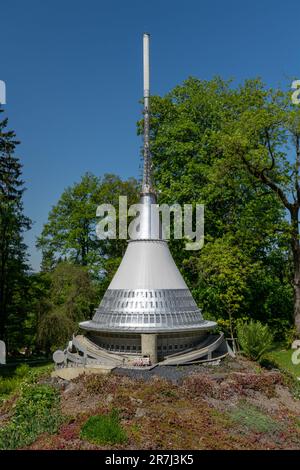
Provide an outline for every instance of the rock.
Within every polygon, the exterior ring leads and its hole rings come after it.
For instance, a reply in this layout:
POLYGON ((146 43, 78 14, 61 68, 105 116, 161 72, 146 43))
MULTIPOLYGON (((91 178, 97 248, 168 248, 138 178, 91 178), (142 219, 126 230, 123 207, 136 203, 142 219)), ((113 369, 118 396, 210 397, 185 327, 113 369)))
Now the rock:
POLYGON ((230 369, 237 370, 243 370, 244 368, 244 366, 237 361, 232 361, 228 364, 230 368, 230 369))
POLYGON ((300 348, 300 340, 294 340, 291 346, 291 348, 295 350, 296 349, 300 348))
POLYGON ((38 382, 38 383, 43 384, 51 385, 59 390, 65 390, 69 383, 69 381, 60 379, 56 377, 42 377, 38 382))
POLYGON ((6 345, 4 341, 0 340, 0 364, 1 364, 5 365, 6 363, 6 345))
POLYGON ((70 382, 69 381, 67 385, 66 385, 63 393, 65 394, 63 395, 68 395, 68 394, 73 392, 75 390, 76 386, 74 383, 70 382))
POLYGON ((138 398, 132 397, 130 397, 130 401, 135 404, 140 404, 144 401, 143 400, 138 398))
POLYGON ((228 377, 228 374, 224 373, 214 373, 211 375, 211 379, 213 380, 220 381, 220 382, 224 380, 228 377))
POLYGON ((106 401, 107 403, 111 403, 112 402, 114 398, 113 394, 108 394, 106 398, 106 401))
POLYGON ((145 416, 147 414, 147 410, 144 408, 137 408, 135 415, 136 418, 140 418, 145 416))

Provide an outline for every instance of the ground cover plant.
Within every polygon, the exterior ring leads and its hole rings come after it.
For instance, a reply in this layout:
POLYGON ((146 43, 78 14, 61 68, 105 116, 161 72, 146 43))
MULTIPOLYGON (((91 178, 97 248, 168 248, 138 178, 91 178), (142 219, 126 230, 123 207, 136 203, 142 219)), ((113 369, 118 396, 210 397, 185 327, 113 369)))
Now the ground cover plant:
POLYGON ((119 415, 117 410, 113 409, 109 414, 105 415, 101 415, 91 416, 84 424, 81 430, 80 437, 87 440, 92 443, 99 444, 121 444, 127 441, 127 435, 120 423, 119 415))

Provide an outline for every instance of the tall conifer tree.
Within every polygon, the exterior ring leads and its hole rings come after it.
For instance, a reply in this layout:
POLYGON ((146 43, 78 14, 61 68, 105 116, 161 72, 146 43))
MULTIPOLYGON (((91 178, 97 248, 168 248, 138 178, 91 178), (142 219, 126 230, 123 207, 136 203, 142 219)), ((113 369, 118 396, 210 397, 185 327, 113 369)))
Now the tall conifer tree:
MULTIPOLYGON (((24 299, 23 290, 26 291, 26 278, 25 274, 28 269, 26 262, 26 246, 23 240, 23 233, 30 228, 31 222, 23 213, 23 203, 22 198, 24 190, 24 183, 21 178, 22 174, 22 166, 18 158, 15 154, 15 149, 19 143, 16 139, 15 132, 7 129, 8 119, 0 120, 0 338, 8 341, 11 334, 13 334, 13 325, 19 325, 18 317, 23 315, 22 299, 24 299)), ((0 108, 0 113, 4 112, 0 108)))

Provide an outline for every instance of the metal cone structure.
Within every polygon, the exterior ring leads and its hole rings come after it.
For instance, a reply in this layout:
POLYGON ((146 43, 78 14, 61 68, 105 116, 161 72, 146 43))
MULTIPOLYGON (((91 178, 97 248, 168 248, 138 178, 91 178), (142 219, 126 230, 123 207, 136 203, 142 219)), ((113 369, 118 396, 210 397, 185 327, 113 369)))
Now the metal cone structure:
POLYGON ((140 231, 135 240, 129 240, 127 249, 120 265, 107 290, 92 320, 80 324, 81 328, 89 331, 119 333, 119 332, 146 333, 190 332, 211 329, 217 325, 213 322, 205 321, 175 263, 169 250, 167 242, 160 237, 154 237, 153 233, 161 233, 159 225, 154 229, 151 214, 150 205, 155 203, 154 193, 142 195, 141 200, 140 231))
POLYGON ((111 350, 127 353, 138 352, 150 355, 155 360, 173 352, 190 349, 202 340, 207 331, 215 327, 217 323, 205 321, 174 261, 169 250, 167 242, 163 239, 159 223, 153 216, 150 206, 157 203, 155 192, 152 185, 151 174, 151 159, 149 143, 149 35, 145 33, 143 38, 144 60, 144 166, 141 198, 140 229, 135 240, 129 240, 127 249, 120 265, 91 321, 81 323, 80 327, 92 333, 90 337, 100 345, 111 350))
POLYGON ((212 335, 208 332, 216 327, 216 323, 204 319, 170 253, 167 242, 163 237, 159 219, 153 216, 152 207, 156 207, 157 200, 151 177, 151 158, 149 144, 149 34, 144 34, 143 42, 144 48, 144 158, 143 179, 140 204, 140 217, 137 231, 134 238, 128 241, 127 249, 120 265, 92 319, 81 323, 80 327, 87 332, 85 337, 79 336, 74 338, 70 348, 66 353, 69 360, 80 362, 80 356, 84 356, 85 360, 111 362, 132 364, 132 358, 147 358, 152 365, 161 360, 163 364, 176 364, 193 363, 201 358, 212 359, 215 351, 222 349, 221 354, 227 353, 222 335, 212 335), (75 360, 74 349, 79 355, 75 360))

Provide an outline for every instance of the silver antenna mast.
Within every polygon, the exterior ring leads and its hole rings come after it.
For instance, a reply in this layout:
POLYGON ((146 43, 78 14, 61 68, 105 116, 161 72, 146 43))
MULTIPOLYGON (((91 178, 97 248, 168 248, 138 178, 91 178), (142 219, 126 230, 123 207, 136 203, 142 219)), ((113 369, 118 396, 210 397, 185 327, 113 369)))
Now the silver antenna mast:
POLYGON ((144 160, 143 175, 142 192, 143 194, 150 193, 155 193, 152 186, 151 169, 150 139, 150 116, 149 114, 150 110, 149 106, 150 88, 150 78, 149 55, 149 49, 150 35, 147 33, 143 33, 143 83, 144 113, 144 143, 143 152, 144 160))

